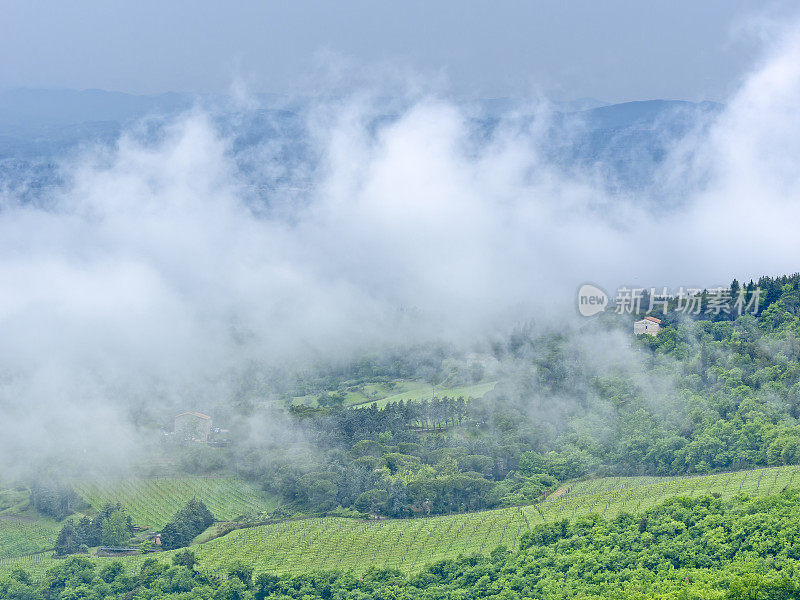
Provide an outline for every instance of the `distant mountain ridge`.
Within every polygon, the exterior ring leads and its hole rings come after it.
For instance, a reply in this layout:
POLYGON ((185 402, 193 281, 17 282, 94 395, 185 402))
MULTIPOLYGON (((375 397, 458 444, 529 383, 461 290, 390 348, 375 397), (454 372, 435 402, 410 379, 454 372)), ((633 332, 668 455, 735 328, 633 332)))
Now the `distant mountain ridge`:
MULTIPOLYGON (((284 174, 277 178, 252 181, 253 187, 265 189, 306 187, 310 182, 290 179, 307 176, 313 170, 314 154, 304 112, 316 103, 339 102, 339 98, 306 98, 264 94, 253 97, 252 108, 244 108, 229 97, 178 93, 138 95, 98 90, 51 90, 21 89, 0 92, 0 178, 6 190, 23 189, 27 195, 58 183, 54 159, 89 144, 113 144, 125 128, 147 117, 157 117, 156 124, 197 106, 206 107, 224 135, 231 139, 234 153, 266 142, 279 145, 284 174)), ((553 164, 565 169, 588 169, 600 175, 611 189, 641 190, 647 187, 672 143, 694 128, 709 123, 724 106, 711 102, 696 103, 678 100, 653 100, 608 104, 590 97, 567 102, 549 102, 550 121, 540 142, 543 152, 553 164)), ((535 102, 516 98, 453 100, 468 114, 478 140, 487 139, 504 123, 525 127, 539 117, 535 102)), ((378 103, 382 110, 372 125, 396 119, 408 105, 401 99, 383 98, 378 103)), ((242 166, 256 177, 264 177, 251 163, 242 166)))
MULTIPOLYGON (((199 95, 171 92, 152 95, 139 95, 94 89, 80 90, 62 89, 14 89, 0 92, 0 135, 14 135, 35 129, 42 131, 61 126, 86 123, 111 122, 120 124, 155 114, 162 115, 182 112, 199 103, 224 104, 224 96, 199 95)), ((571 101, 552 103, 553 110, 560 113, 585 115, 595 126, 615 128, 625 127, 638 122, 650 121, 666 112, 677 110, 718 110, 723 105, 712 102, 694 102, 660 99, 609 104, 592 98, 582 98, 571 101)), ((530 108, 531 102, 513 98, 490 98, 464 101, 466 105, 480 106, 487 116, 496 116, 530 108)), ((287 96, 263 94, 254 96, 254 100, 265 110, 289 105, 293 99, 287 96)))
POLYGON ((724 106, 719 103, 706 101, 698 103, 679 100, 657 100, 634 101, 595 107, 580 112, 592 126, 597 128, 616 129, 645 124, 651 124, 666 115, 680 113, 693 114, 697 112, 712 113, 720 111, 724 106))

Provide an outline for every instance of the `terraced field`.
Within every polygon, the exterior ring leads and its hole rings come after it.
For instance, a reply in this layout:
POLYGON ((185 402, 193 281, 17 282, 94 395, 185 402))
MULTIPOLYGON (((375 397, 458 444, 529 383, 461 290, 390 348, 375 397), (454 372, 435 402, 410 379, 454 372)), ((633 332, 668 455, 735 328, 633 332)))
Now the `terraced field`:
POLYGON ((93 508, 99 509, 108 502, 120 502, 135 524, 159 529, 191 498, 200 499, 207 505, 217 520, 233 520, 246 514, 257 514, 274 509, 276 503, 265 494, 250 484, 234 478, 215 478, 186 477, 174 478, 131 479, 122 481, 107 481, 100 483, 73 482, 73 487, 93 508))
MULTIPOLYGON (((298 573, 319 569, 352 569, 357 572, 372 566, 397 568, 408 572, 416 570, 428 563, 461 554, 486 553, 502 543, 511 549, 516 548, 520 535, 531 526, 541 522, 575 517, 594 512, 610 517, 623 512, 639 512, 675 495, 693 496, 713 494, 728 498, 740 493, 766 495, 800 485, 800 466, 787 466, 705 476, 605 478, 572 483, 564 486, 539 505, 411 520, 378 520, 366 522, 339 518, 304 519, 238 530, 194 548, 200 560, 200 568, 210 571, 221 571, 234 560, 241 559, 251 563, 257 571, 289 572, 298 573)), ((0 573, 20 565, 35 574, 41 574, 55 559, 40 555, 18 559, 0 559, 0 573)), ((143 555, 123 559, 133 569, 143 560, 143 555)))

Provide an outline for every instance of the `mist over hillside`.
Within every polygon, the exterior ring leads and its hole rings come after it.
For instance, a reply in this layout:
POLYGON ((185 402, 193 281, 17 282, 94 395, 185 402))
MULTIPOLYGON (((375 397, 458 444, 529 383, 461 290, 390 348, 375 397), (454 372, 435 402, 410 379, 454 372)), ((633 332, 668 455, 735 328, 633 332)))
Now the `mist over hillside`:
MULTIPOLYGON (((4 92, 0 97, 0 149, 3 179, 0 219, 0 275, 7 293, 0 299, 1 412, 4 421, 18 424, 0 443, 7 466, 34 455, 124 459, 136 444, 137 430, 182 407, 233 405, 248 393, 268 404, 274 393, 269 375, 320 363, 345 362, 365 353, 442 343, 465 352, 485 350, 494 338, 533 320, 542 328, 574 328, 574 293, 579 284, 669 286, 726 284, 732 278, 796 271, 798 118, 793 108, 800 94, 797 30, 792 28, 765 50, 764 61, 723 105, 664 101, 570 108, 546 102, 466 103, 423 93, 393 100, 367 92, 344 98, 190 98, 178 95, 143 97, 101 92, 4 92)), ((625 356, 627 342, 620 337, 609 348, 625 356)))
POLYGON ((789 0, 625 3, 569 2, 285 2, 101 3, 0 1, 0 600, 144 599, 319 600, 568 600, 796 600, 800 595, 800 292, 800 9, 789 0))
MULTIPOLYGON (((268 143, 285 147, 280 159, 286 169, 315 161, 313 142, 304 122, 308 113, 326 105, 330 111, 347 99, 254 95, 246 108, 229 97, 174 94, 142 96, 97 90, 11 90, 0 93, 0 163, 6 186, 19 186, 32 181, 34 188, 59 181, 55 161, 93 145, 114 145, 124 132, 146 120, 155 128, 195 107, 201 108, 212 115, 217 125, 233 140, 239 152, 268 143)), ((564 167, 601 169, 609 184, 619 189, 648 189, 653 174, 672 146, 694 128, 707 126, 721 108, 719 104, 658 100, 609 105, 593 99, 551 103, 509 99, 461 101, 456 104, 470 119, 477 135, 488 136, 510 123, 542 121, 542 110, 547 112, 548 140, 542 147, 549 160, 564 167)), ((377 122, 397 119, 413 101, 408 99, 375 98, 371 109, 377 122)), ((285 179, 273 176, 250 183, 271 188, 285 183, 285 179)))

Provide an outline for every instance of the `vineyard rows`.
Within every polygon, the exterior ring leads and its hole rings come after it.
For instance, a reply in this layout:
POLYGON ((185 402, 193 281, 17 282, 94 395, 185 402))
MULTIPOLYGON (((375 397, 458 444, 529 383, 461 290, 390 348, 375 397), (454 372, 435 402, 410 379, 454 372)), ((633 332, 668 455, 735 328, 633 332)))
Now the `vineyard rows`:
POLYGON ((21 522, 5 519, 0 519, 0 558, 19 556, 53 548, 59 529, 58 525, 45 521, 33 523, 21 522))
POLYGON ((679 496, 695 496, 707 494, 719 494, 723 497, 730 497, 741 493, 752 495, 767 495, 780 492, 783 488, 800 486, 800 466, 786 466, 708 475, 671 477, 635 477, 621 478, 611 477, 570 484, 559 490, 564 492, 536 507, 524 507, 529 518, 542 520, 539 509, 547 521, 569 518, 593 512, 609 517, 622 512, 636 513, 647 509, 670 497, 679 496))
POLYGON ((502 544, 515 549, 521 534, 529 527, 518 508, 487 512, 463 514, 412 520, 356 521, 339 518, 308 519, 240 530, 201 546, 197 550, 201 564, 223 570, 231 561, 242 560, 251 561, 258 570, 301 572, 316 569, 349 569, 360 570, 369 565, 396 568, 407 571, 430 561, 453 557, 461 554, 486 553, 502 544))
MULTIPOLYGON (((606 478, 568 484, 540 505, 407 520, 385 520, 363 521, 330 517, 290 521, 238 530, 194 548, 203 570, 222 571, 234 560, 243 560, 253 565, 256 571, 289 572, 298 573, 321 569, 351 569, 361 571, 370 566, 396 568, 407 572, 416 570, 428 563, 464 554, 487 553, 502 544, 512 550, 517 548, 520 534, 538 523, 594 513, 612 517, 620 513, 643 511, 675 495, 694 496, 714 494, 729 498, 738 494, 766 495, 800 485, 800 467, 790 466, 702 476, 606 478)), ((56 559, 40 556, 0 560, 0 573, 20 565, 35 574, 43 572, 56 559)), ((122 559, 133 569, 145 559, 144 555, 122 559)))
POLYGON ((213 478, 185 477, 181 478, 164 478, 138 479, 98 483, 75 482, 73 487, 93 508, 100 509, 104 504, 120 502, 135 524, 158 529, 164 526, 188 500, 194 498, 202 500, 209 508, 217 520, 233 520, 243 515, 256 514, 272 510, 275 505, 264 493, 246 482, 233 478, 213 478))

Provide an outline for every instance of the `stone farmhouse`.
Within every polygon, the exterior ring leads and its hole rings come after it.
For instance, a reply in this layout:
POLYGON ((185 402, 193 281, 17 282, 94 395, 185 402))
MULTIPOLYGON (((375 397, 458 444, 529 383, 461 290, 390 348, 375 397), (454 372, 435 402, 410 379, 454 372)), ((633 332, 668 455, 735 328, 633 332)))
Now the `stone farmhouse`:
POLYGON ((212 427, 212 421, 210 416, 199 412, 190 411, 178 414, 174 418, 174 432, 177 438, 186 441, 190 441, 207 443, 212 427))
POLYGON ((661 326, 661 320, 651 316, 646 316, 646 317, 634 323, 634 334, 638 335, 641 334, 646 334, 654 336, 658 334, 661 326))

